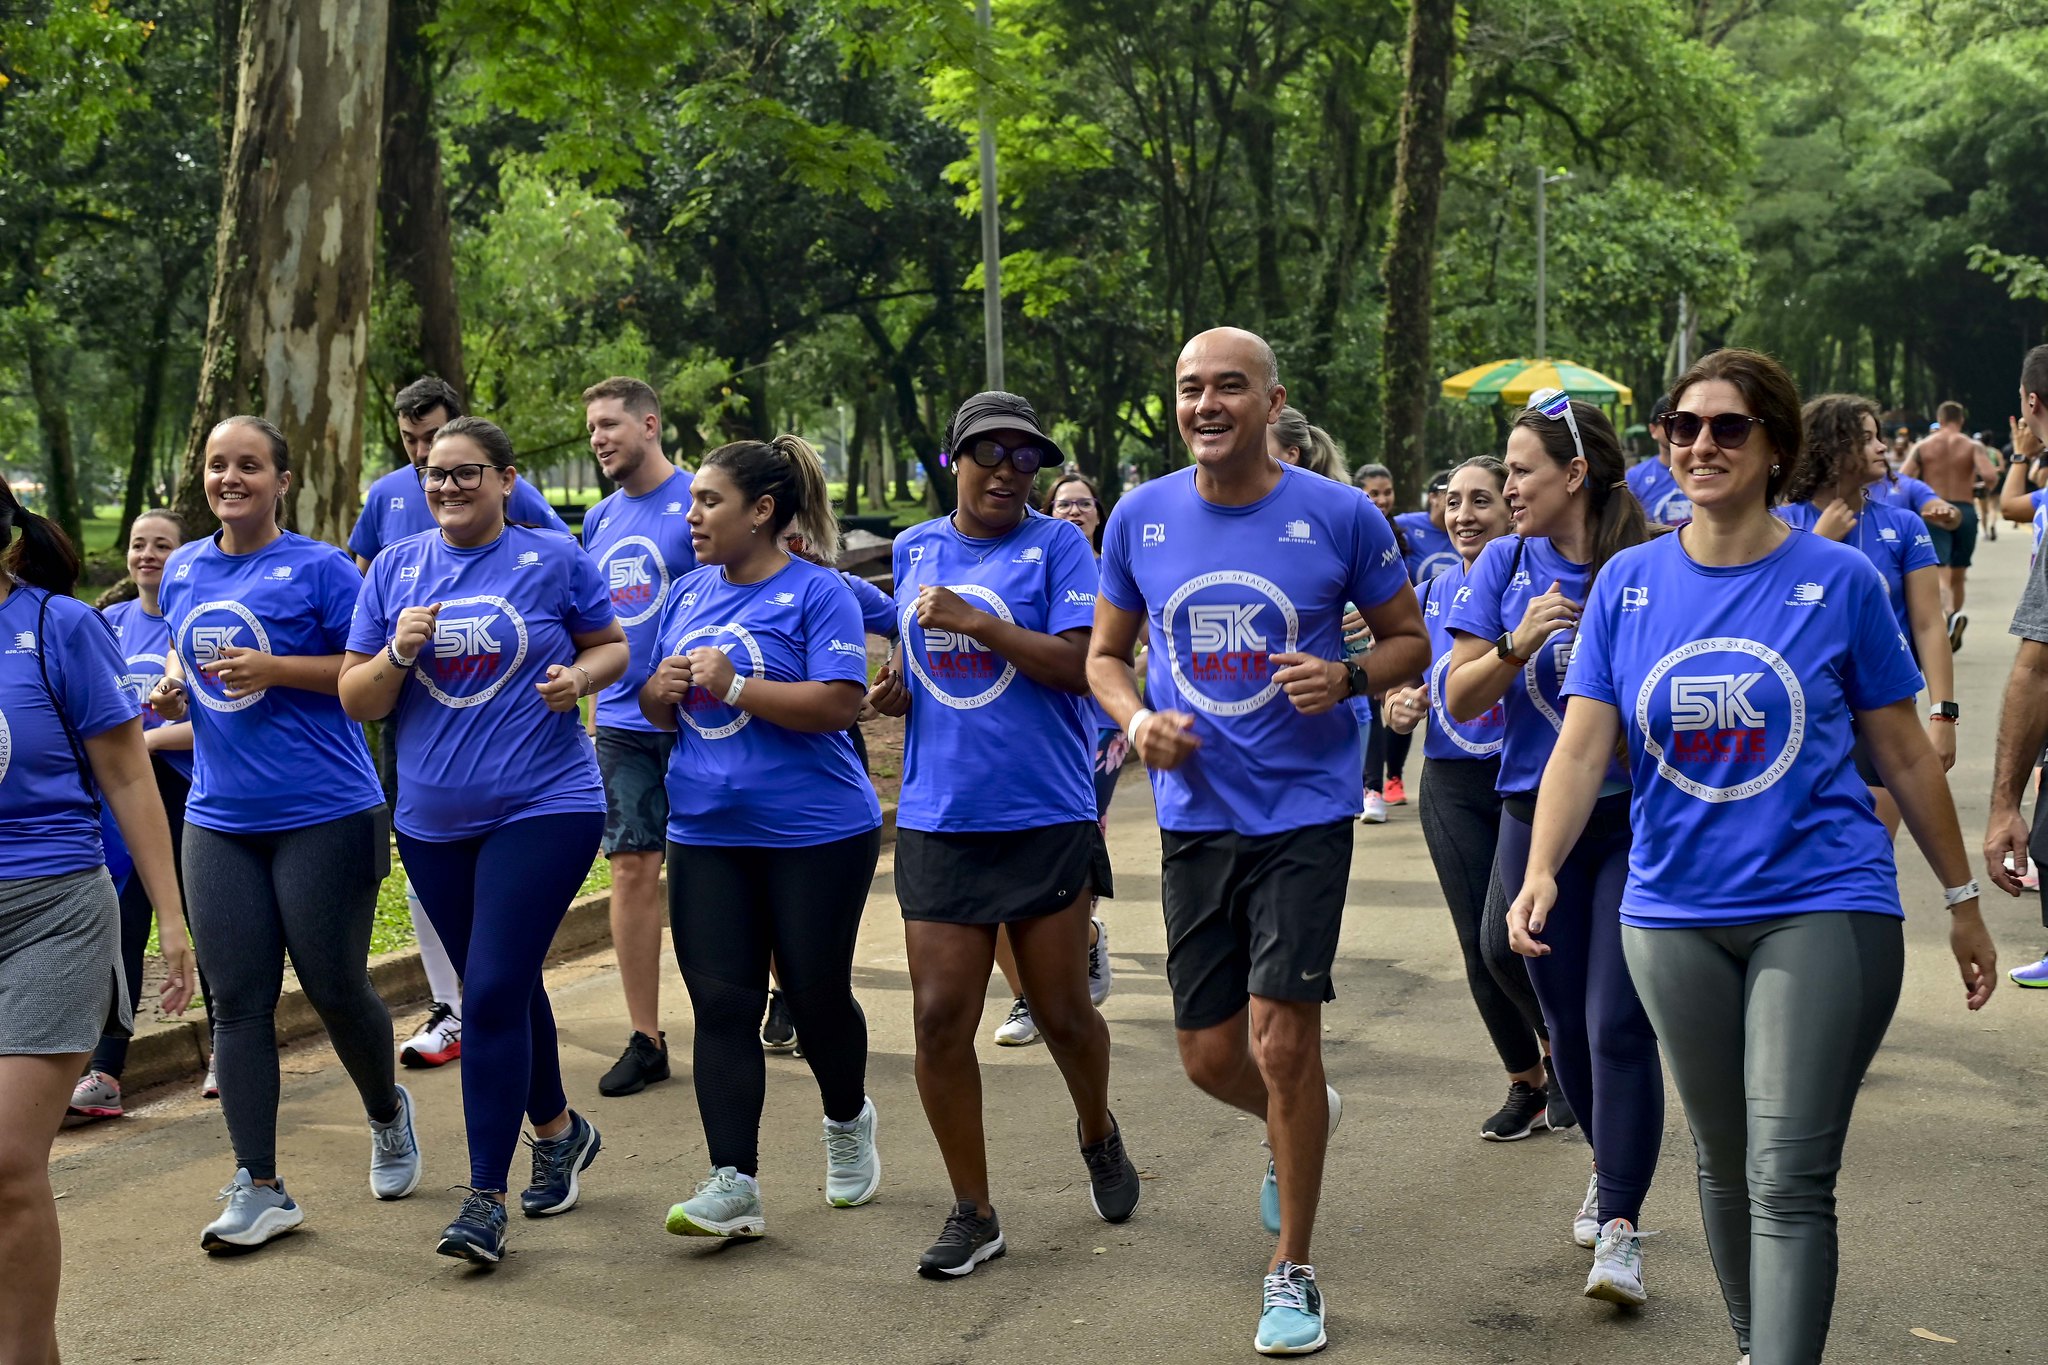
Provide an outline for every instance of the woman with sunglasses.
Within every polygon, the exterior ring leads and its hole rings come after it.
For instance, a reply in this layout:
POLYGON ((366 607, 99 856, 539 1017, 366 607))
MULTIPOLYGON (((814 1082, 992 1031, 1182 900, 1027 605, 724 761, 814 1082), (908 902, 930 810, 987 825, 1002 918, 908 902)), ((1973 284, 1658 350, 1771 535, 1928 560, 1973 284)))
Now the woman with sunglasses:
MULTIPOLYGON (((1505 724, 1498 789, 1504 799, 1496 864, 1506 900, 1519 894, 1528 862, 1536 790, 1561 725, 1563 684, 1585 595, 1612 557, 1651 535, 1640 506, 1627 488, 1621 443, 1604 412, 1549 389, 1536 395, 1512 425, 1507 442, 1505 493, 1514 509, 1516 534, 1483 550, 1451 605, 1448 625, 1455 638, 1444 692, 1452 719, 1469 724, 1504 699, 1505 724)), ((1596 1169, 1573 1224, 1574 1241, 1596 1252, 1585 1295, 1633 1305, 1645 1302, 1637 1226, 1661 1146, 1664 1094, 1655 1036, 1634 989, 1621 950, 1619 906, 1631 839, 1627 774, 1615 763, 1596 786, 1598 804, 1560 865, 1562 913, 1552 926, 1552 951, 1527 967, 1547 1024, 1556 1074, 1593 1150, 1596 1169)))
POLYGON ((469 1190, 435 1250, 485 1266, 502 1260, 509 1229, 505 1195, 523 1113, 534 1126, 532 1180, 520 1197, 529 1219, 568 1212, 580 1197, 579 1176, 602 1146, 597 1129, 568 1106, 562 1083, 556 1029, 541 973, 554 935, 597 855, 607 806, 592 744, 578 720, 578 702, 615 682, 627 669, 631 651, 595 562, 566 534, 506 522, 506 510, 517 481, 515 452, 505 432, 483 419, 461 416, 442 426, 417 472, 439 527, 393 543, 378 555, 362 581, 341 680, 342 703, 357 720, 392 719, 398 764, 397 843, 411 882, 462 980, 464 1015, 463 1101, 470 1160, 469 1190))
POLYGON ((1444 691, 1454 639, 1448 628, 1450 606, 1484 547, 1513 530, 1511 510, 1504 493, 1505 465, 1484 455, 1467 461, 1448 475, 1444 519, 1463 566, 1426 580, 1419 593, 1432 648, 1432 664, 1420 685, 1389 691, 1385 700, 1386 721, 1394 734, 1411 734, 1427 718, 1420 813, 1425 839, 1453 920, 1473 1000, 1509 1077, 1507 1102, 1481 1124, 1481 1137, 1492 1142, 1520 1141, 1541 1127, 1571 1127, 1571 1114, 1551 1073, 1542 1014, 1521 959, 1508 952, 1505 964, 1490 964, 1483 947, 1490 895, 1498 894, 1493 875, 1502 804, 1498 789, 1505 714, 1498 701, 1473 722, 1459 723, 1448 712, 1444 691))
MULTIPOLYGON (((1939 562, 1923 520, 1909 511, 1866 499, 1870 469, 1885 457, 1876 404, 1858 396, 1830 394, 1809 401, 1802 412, 1804 455, 1785 482, 1777 515, 1791 526, 1855 548, 1873 563, 1884 581, 1899 633, 1911 648, 1928 685, 1931 701, 1928 737, 1946 772, 1954 766, 1960 709, 1955 699, 1951 643, 1941 604, 1939 562)), ((1879 817, 1895 839, 1901 815, 1872 761, 1867 743, 1859 737, 1854 753, 1857 771, 1869 788, 1879 817)))
POLYGON ((867 1203, 880 1187, 875 1108, 866 1094, 868 1027, 851 987, 855 942, 880 850, 880 803, 846 733, 860 709, 867 684, 867 655, 860 608, 838 571, 786 550, 782 534, 794 526, 809 551, 828 564, 838 556, 838 530, 819 457, 800 437, 722 445, 705 456, 692 484, 689 523, 700 568, 675 583, 660 636, 659 664, 640 689, 641 712, 658 728, 680 732, 668 772, 670 913, 676 956, 695 1014, 693 1080, 712 1171, 666 1218, 667 1231, 680 1236, 759 1237, 767 1230, 759 1182, 759 1129, 767 1082, 761 1030, 772 956, 787 1010, 822 1098, 826 1201, 836 1209, 867 1203))
POLYGON ((1544 773, 1525 880, 1510 914, 1518 948, 1547 963, 1569 912, 1556 880, 1578 829, 1590 817, 1619 742, 1634 774, 1635 830, 1622 913, 1627 960, 1663 1043, 1696 1142, 1702 1218, 1738 1348, 1761 1365, 1812 1365, 1822 1359, 1835 1290, 1837 1247, 1834 1189, 1856 1094, 1897 1002, 1905 960, 1893 851, 1851 759, 1858 733, 1943 884, 1967 1008, 1981 1008, 1996 985, 1995 958, 1941 764, 1914 714, 1920 680, 1877 571, 1854 549, 1792 530, 1770 512, 1801 460, 1802 424, 1796 389, 1775 360, 1727 348, 1704 357, 1674 386, 1673 471, 1695 510, 1689 527, 1613 557, 1590 593, 1567 683, 1564 728, 1544 773))
POLYGON ((960 490, 956 512, 900 535, 894 549, 902 660, 878 677, 873 695, 878 711, 907 717, 896 865, 915 1006, 918 1089, 951 1180, 954 1203, 939 1237, 918 1261, 927 1278, 961 1277, 1006 1249, 990 1192, 975 1039, 999 930, 1010 937, 1025 998, 1069 1089, 1094 1211, 1116 1224, 1133 1213, 1142 1188, 1108 1104, 1109 1031, 1090 998, 1085 962, 1091 892, 1111 888, 1090 763, 1094 745, 1085 670, 1098 576, 1090 545, 1074 527, 1032 511, 1028 497, 1035 472, 1062 459, 1026 399, 985 391, 961 404, 946 438, 960 490), (992 764, 1005 775, 999 792, 986 780, 992 764))

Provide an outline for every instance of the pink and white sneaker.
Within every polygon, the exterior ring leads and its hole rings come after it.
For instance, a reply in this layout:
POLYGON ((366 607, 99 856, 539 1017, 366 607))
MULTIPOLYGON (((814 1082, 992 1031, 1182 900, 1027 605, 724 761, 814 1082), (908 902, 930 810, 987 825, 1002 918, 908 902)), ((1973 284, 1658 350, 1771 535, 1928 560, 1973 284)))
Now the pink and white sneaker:
POLYGON ((102 1072, 91 1071, 81 1078, 75 1087, 67 1108, 67 1115, 89 1119, 110 1119, 124 1117, 119 1079, 102 1072))

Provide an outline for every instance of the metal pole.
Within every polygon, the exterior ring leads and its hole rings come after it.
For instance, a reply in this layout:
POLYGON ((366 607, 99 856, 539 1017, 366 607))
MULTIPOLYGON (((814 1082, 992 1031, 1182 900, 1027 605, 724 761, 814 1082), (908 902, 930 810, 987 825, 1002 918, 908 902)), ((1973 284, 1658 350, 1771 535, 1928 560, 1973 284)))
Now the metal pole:
POLYGON ((1536 279, 1535 359, 1547 358, 1546 318, 1547 294, 1547 278, 1546 201, 1548 177, 1546 168, 1539 166, 1536 182, 1536 224, 1537 246, 1536 279))
MULTIPOLYGON (((981 91, 979 126, 980 183, 984 269, 984 310, 987 387, 992 390, 1005 390, 1001 303, 999 216, 994 125, 985 81, 981 91)), ((990 0, 977 0, 977 19, 986 43, 992 32, 990 0)))

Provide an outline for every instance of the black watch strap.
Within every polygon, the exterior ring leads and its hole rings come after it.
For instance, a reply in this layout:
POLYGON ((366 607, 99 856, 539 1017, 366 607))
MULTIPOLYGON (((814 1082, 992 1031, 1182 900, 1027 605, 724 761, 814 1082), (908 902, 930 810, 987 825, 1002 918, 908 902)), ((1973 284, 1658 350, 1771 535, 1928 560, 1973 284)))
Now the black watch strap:
POLYGON ((1370 683, 1367 668, 1359 659, 1350 659, 1345 662, 1347 677, 1347 696, 1356 697, 1368 695, 1370 683))

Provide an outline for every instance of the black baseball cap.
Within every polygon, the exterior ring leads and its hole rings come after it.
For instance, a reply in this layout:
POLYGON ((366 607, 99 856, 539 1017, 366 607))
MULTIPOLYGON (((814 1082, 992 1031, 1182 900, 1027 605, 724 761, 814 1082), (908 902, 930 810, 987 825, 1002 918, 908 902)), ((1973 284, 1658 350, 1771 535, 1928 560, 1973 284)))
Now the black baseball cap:
POLYGON ((1029 433, 1053 453, 1054 459, 1045 464, 1065 463, 1065 453, 1045 431, 1031 403, 1019 395, 1001 391, 983 391, 964 401, 954 415, 949 438, 951 452, 963 451, 975 438, 1000 430, 1020 430, 1029 433))

